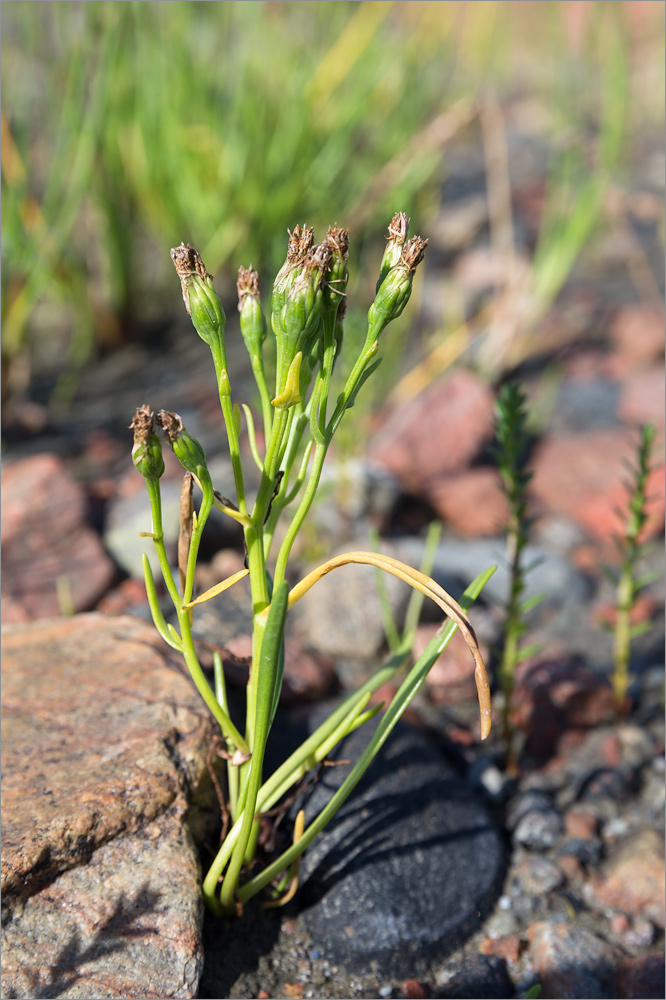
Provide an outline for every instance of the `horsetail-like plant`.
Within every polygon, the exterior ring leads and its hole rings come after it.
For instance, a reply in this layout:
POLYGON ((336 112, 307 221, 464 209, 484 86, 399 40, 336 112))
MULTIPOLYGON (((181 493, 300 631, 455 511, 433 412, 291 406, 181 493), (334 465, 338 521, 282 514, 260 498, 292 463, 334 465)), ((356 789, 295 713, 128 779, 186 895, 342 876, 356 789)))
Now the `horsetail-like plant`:
POLYGON ((506 767, 509 774, 516 775, 517 765, 513 726, 511 722, 511 710, 517 662, 532 652, 531 648, 520 648, 520 640, 526 630, 525 616, 542 598, 541 594, 525 599, 526 577, 529 567, 524 566, 524 550, 528 543, 533 520, 527 513, 527 487, 532 475, 527 469, 528 445, 526 399, 524 391, 516 383, 507 383, 500 389, 496 402, 496 429, 497 445, 494 450, 508 507, 507 542, 507 560, 509 572, 509 591, 506 603, 503 631, 503 643, 499 667, 499 682, 503 694, 502 715, 502 728, 506 754, 506 767))
POLYGON ((616 587, 616 611, 614 631, 614 667, 612 679, 616 712, 620 718, 626 714, 628 707, 627 693, 630 681, 629 667, 632 638, 644 630, 644 625, 631 625, 631 614, 640 590, 653 577, 637 575, 638 564, 644 552, 640 539, 647 520, 646 492, 650 469, 650 460, 655 434, 654 426, 649 424, 642 427, 637 453, 637 460, 632 481, 629 485, 629 502, 624 534, 615 538, 621 555, 621 564, 614 580, 616 587))
POLYGON ((182 654, 197 687, 220 728, 225 747, 229 828, 202 887, 206 904, 216 915, 231 915, 266 886, 273 906, 294 894, 299 856, 351 793, 458 627, 474 658, 481 715, 481 735, 485 740, 491 725, 491 703, 485 668, 467 611, 493 570, 481 574, 466 590, 459 604, 430 577, 388 556, 356 550, 328 560, 291 587, 286 573, 292 546, 314 501, 326 454, 338 426, 367 379, 377 367, 380 337, 409 301, 414 274, 424 255, 428 240, 407 237, 408 219, 402 212, 393 218, 375 297, 369 311, 367 337, 336 398, 332 397, 332 375, 342 341, 348 274, 348 232, 332 226, 323 243, 314 246, 312 228, 296 226, 289 234, 287 257, 273 284, 270 325, 263 317, 256 271, 240 268, 238 281, 240 325, 259 392, 265 447, 261 450, 251 408, 243 404, 250 450, 261 475, 255 498, 248 496, 240 446, 242 411, 233 398, 225 346, 225 315, 199 253, 185 243, 171 251, 192 325, 211 350, 233 473, 235 501, 215 489, 201 445, 188 434, 179 415, 142 405, 135 414, 133 462, 146 481, 152 516, 151 532, 165 585, 176 612, 177 626, 167 623, 159 605, 150 563, 144 555, 146 589, 155 624, 166 643, 182 654), (403 580, 439 605, 446 617, 438 633, 404 679, 365 750, 324 810, 305 828, 299 815, 291 848, 257 874, 248 872, 257 852, 260 815, 268 811, 311 770, 319 766, 339 741, 379 711, 368 707, 371 695, 408 662, 413 629, 397 644, 386 664, 339 705, 319 728, 285 762, 264 777, 266 743, 280 697, 284 662, 284 629, 288 612, 323 576, 341 566, 355 563, 370 564, 403 580), (191 619, 201 603, 212 599, 249 575, 253 620, 252 653, 242 734, 230 718, 221 655, 214 655, 215 691, 210 687, 199 662, 191 619), (213 507, 241 524, 244 533, 247 567, 195 598, 195 570, 203 529, 213 507), (161 436, 165 438, 185 471, 182 495, 177 584, 165 551, 160 498, 161 436), (268 327, 275 339, 276 367, 274 386, 265 370, 263 349, 268 327), (288 525, 273 553, 276 530, 281 515, 287 515, 288 525), (193 484, 202 494, 196 508, 193 502, 193 484))

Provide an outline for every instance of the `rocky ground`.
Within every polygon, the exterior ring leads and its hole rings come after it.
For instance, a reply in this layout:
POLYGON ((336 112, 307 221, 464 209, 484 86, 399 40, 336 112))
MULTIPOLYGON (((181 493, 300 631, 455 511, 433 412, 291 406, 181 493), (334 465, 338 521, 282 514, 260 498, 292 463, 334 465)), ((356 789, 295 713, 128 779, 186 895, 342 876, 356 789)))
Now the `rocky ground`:
MULTIPOLYGON (((664 975, 663 471, 655 469, 650 484, 649 551, 643 568, 657 571, 637 604, 635 618, 650 626, 634 645, 630 713, 617 722, 609 683, 613 592, 602 569, 616 562, 617 508, 626 508, 625 465, 634 456, 639 424, 652 419, 658 428, 657 464, 664 450, 664 306, 639 302, 620 281, 609 298, 591 273, 584 273, 545 320, 548 347, 517 369, 535 416, 531 457, 533 529, 529 591, 545 595, 529 619, 528 637, 539 649, 519 667, 513 712, 521 743, 520 773, 508 778, 499 730, 481 746, 472 678, 464 648, 452 643, 356 799, 305 859, 300 896, 283 911, 250 907, 241 922, 202 921, 196 866, 215 846, 217 808, 210 773, 211 724, 181 668, 153 633, 139 576, 141 532, 149 526, 144 484, 129 463, 131 415, 141 402, 175 409, 205 445, 216 485, 229 479, 205 348, 183 324, 164 334, 159 344, 116 351, 86 375, 71 411, 59 418, 41 408, 38 380, 32 402, 8 420, 3 468, 3 995, 10 997, 519 997, 537 983, 544 997, 663 997, 664 975)), ((493 394, 486 381, 463 363, 390 402, 374 419, 361 452, 333 454, 326 488, 296 556, 304 568, 328 551, 368 547, 370 528, 379 528, 386 551, 417 566, 427 523, 436 516, 444 525, 433 575, 456 595, 486 565, 501 564, 471 616, 493 665, 507 583, 500 526, 505 512, 492 459, 493 394)), ((298 606, 289 635, 283 701, 273 753, 277 756, 325 705, 377 669, 386 646, 372 570, 351 566, 326 577, 298 606)), ((248 644, 247 596, 241 585, 204 607, 196 620, 199 638, 244 654, 248 644)), ((219 517, 206 538, 199 583, 204 589, 242 564, 240 538, 219 517)), ((177 532, 178 469, 167 461, 163 500, 171 545, 177 532)), ((458 280, 476 289, 482 269, 477 250, 457 261, 458 280)), ((433 239, 433 261, 452 253, 446 212, 433 239)), ((327 771, 311 792, 311 809, 345 768, 327 771)), ((427 273, 423 316, 436 302, 434 269, 427 273)), ((398 617, 407 603, 402 586, 391 586, 388 594, 398 617)), ((424 646, 436 624, 426 611, 416 644, 424 646)), ((242 690, 244 668, 229 660, 229 680, 242 690)), ((230 367, 242 361, 230 340, 230 367)))

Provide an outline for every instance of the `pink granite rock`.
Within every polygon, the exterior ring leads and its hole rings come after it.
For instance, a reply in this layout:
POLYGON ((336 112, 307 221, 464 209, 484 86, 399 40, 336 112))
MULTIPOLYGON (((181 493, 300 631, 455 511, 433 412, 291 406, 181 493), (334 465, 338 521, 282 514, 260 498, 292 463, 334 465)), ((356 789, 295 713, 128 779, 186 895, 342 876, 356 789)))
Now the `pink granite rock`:
POLYGON ((51 454, 41 454, 7 463, 2 470, 2 500, 3 512, 1 537, 3 570, 2 579, 3 621, 11 622, 48 617, 62 613, 62 604, 71 602, 74 611, 91 609, 108 588, 115 574, 115 568, 96 534, 85 522, 85 501, 82 489, 69 474, 60 458, 51 454))
POLYGON ((395 409, 382 429, 370 444, 369 453, 371 459, 383 465, 400 480, 405 488, 417 494, 442 477, 465 468, 493 435, 494 402, 492 393, 487 384, 469 371, 458 369, 432 383, 419 396, 395 409))
POLYGON ((3 907, 8 920, 2 958, 5 995, 61 996, 130 997, 195 997, 202 963, 200 933, 202 917, 198 862, 192 836, 201 837, 216 817, 212 785, 206 762, 214 727, 192 683, 152 627, 131 618, 112 619, 92 614, 3 629, 2 691, 3 815, 2 874, 3 907))
POLYGON ((508 509, 504 495, 501 491, 500 477, 496 469, 481 467, 466 470, 456 475, 439 479, 427 490, 427 498, 443 522, 461 536, 474 537, 500 534, 508 520, 508 509))
POLYGON ((618 310, 611 327, 611 339, 626 368, 631 369, 642 366, 650 365, 664 356, 664 342, 666 326, 666 317, 662 306, 653 306, 642 304, 633 304, 625 306, 618 310))
POLYGON ((647 829, 634 834, 615 850, 607 862, 604 876, 595 878, 590 885, 590 894, 593 901, 605 907, 613 908, 632 915, 648 917, 660 927, 664 928, 665 918, 664 887, 665 875, 664 847, 663 838, 653 830, 647 829))
MULTIPOLYGON (((634 466, 637 447, 637 435, 629 431, 603 430, 544 439, 536 450, 533 462, 534 476, 530 486, 533 495, 548 510, 569 516, 594 537, 609 543, 614 534, 623 529, 623 521, 618 512, 627 510, 627 463, 634 466)), ((664 521, 664 501, 663 472, 656 468, 647 485, 649 518, 644 538, 654 537, 661 531, 664 521)))

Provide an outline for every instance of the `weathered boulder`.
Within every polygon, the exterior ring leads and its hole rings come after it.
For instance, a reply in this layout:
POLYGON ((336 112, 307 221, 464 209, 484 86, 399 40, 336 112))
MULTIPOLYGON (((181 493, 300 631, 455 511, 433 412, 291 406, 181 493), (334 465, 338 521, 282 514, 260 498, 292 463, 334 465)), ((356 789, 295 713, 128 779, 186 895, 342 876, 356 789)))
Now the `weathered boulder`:
POLYGON ((212 784, 206 762, 214 727, 189 677, 152 628, 136 620, 89 615, 3 629, 2 694, 3 781, 2 790, 3 995, 10 997, 195 997, 202 966, 200 877, 194 838, 200 838, 215 815, 212 784))

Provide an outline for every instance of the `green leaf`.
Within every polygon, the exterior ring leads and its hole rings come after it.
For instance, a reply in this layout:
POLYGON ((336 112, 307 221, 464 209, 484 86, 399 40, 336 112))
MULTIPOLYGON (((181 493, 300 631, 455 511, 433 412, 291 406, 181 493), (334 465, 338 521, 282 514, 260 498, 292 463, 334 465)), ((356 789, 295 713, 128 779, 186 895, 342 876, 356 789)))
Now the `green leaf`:
MULTIPOLYGON (((410 702, 423 683, 430 669, 452 637, 457 627, 452 621, 447 621, 440 629, 412 669, 396 694, 365 750, 348 776, 326 806, 304 833, 303 837, 286 851, 260 874, 239 889, 237 896, 243 903, 251 898, 299 856, 323 828, 346 800, 359 782, 383 745, 410 702)), ((496 568, 493 567, 478 576, 466 590, 460 603, 466 612, 496 568)))

